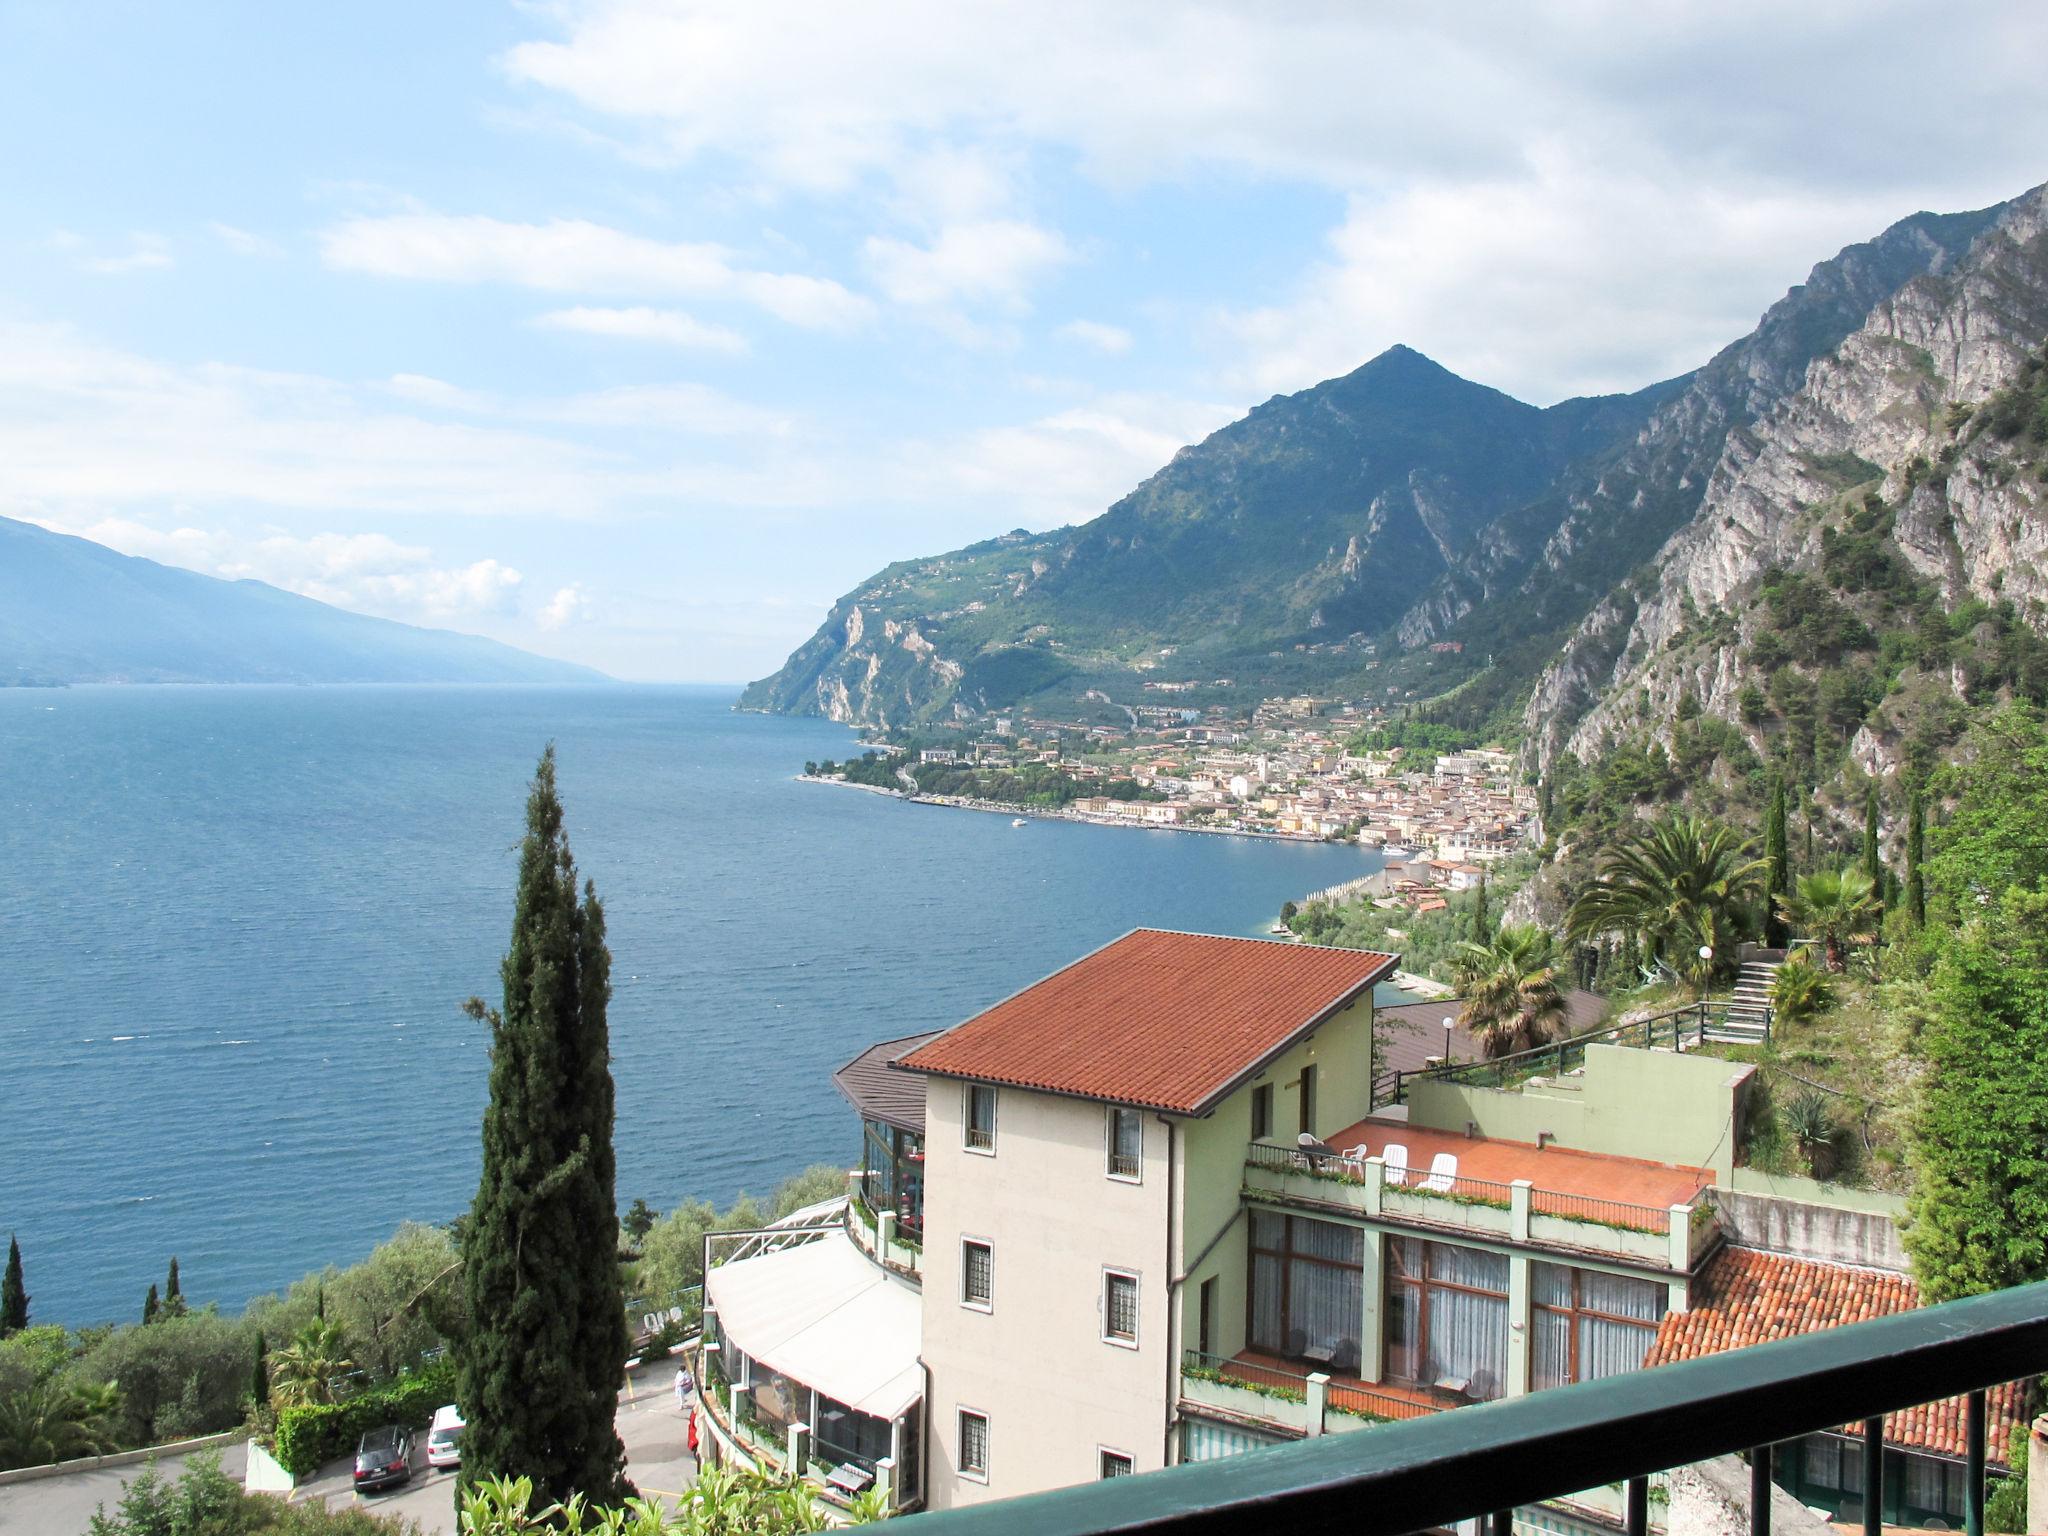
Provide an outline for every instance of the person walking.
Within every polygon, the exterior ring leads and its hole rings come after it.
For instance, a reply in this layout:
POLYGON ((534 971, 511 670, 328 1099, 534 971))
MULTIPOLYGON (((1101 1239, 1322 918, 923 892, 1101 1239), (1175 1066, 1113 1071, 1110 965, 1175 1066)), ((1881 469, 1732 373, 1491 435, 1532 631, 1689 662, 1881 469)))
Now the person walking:
POLYGON ((685 1366, 678 1369, 674 1382, 674 1390, 677 1409, 679 1413, 688 1411, 690 1393, 693 1383, 688 1368, 685 1366))

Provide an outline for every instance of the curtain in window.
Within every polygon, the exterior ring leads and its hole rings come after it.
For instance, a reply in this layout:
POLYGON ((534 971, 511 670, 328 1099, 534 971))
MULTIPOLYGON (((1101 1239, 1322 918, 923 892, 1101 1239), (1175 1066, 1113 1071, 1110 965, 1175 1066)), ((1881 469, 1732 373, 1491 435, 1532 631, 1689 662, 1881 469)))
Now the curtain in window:
POLYGON ((1360 1229, 1333 1223, 1294 1217, 1292 1229, 1292 1250, 1296 1253, 1362 1267, 1363 1257, 1363 1233, 1360 1229))
POLYGON ((1584 1309, 1639 1319, 1653 1324, 1661 1320, 1668 1302, 1667 1288, 1654 1282, 1582 1269, 1579 1273, 1580 1304, 1584 1309))
POLYGON ((1288 1352, 1308 1355, 1311 1359, 1343 1371, 1355 1371, 1360 1361, 1359 1334, 1362 1317, 1362 1275, 1359 1270, 1298 1261, 1290 1267, 1289 1324, 1300 1343, 1288 1352))
POLYGON ((1537 1390, 1568 1384, 1570 1380, 1570 1316, 1565 1313, 1534 1309, 1531 1315, 1530 1325, 1533 1337, 1532 1387, 1537 1390))
POLYGON ((1913 1509, 1940 1513, 1945 1507, 1945 1491, 1944 1464, 1926 1456, 1909 1455, 1903 1458, 1905 1469, 1905 1503, 1913 1509))
POLYGON ((1634 1371, 1640 1368, 1656 1335, 1654 1329, 1582 1315, 1579 1321, 1579 1344, 1578 1381, 1589 1381, 1634 1371))
POLYGON ((1252 1264, 1252 1310, 1250 1343, 1254 1348, 1285 1353, 1286 1343, 1283 1333, 1283 1300, 1281 1260, 1275 1256, 1255 1253, 1252 1264))
POLYGON ((1504 1296, 1481 1295, 1434 1286, 1430 1298, 1427 1376, 1432 1382, 1450 1378, 1466 1380, 1465 1394, 1475 1399, 1497 1399, 1506 1388, 1507 1302, 1504 1296))
POLYGON ((1531 1264, 1532 1299, 1535 1303, 1561 1307, 1573 1306, 1572 1268, 1538 1261, 1531 1264))
POLYGON ((1840 1442, 1825 1436, 1810 1436, 1803 1442, 1804 1472, 1807 1481, 1819 1488, 1827 1490, 1839 1490, 1842 1484, 1842 1447, 1840 1442))
POLYGON ((1446 1244, 1430 1243, 1428 1247, 1429 1278, 1499 1292, 1504 1297, 1508 1287, 1509 1262, 1506 1255, 1446 1244))

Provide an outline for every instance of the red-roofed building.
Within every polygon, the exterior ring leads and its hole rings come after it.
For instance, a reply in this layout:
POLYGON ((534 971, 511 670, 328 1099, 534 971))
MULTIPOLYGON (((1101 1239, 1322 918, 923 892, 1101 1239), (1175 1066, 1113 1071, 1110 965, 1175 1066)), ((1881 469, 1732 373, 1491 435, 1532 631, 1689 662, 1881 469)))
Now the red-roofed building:
MULTIPOLYGON (((1690 1310, 1665 1317, 1645 1364, 1654 1366, 1756 1345, 1915 1309, 1922 1304, 1917 1287, 1906 1274, 1729 1246, 1714 1257, 1695 1279, 1690 1310)), ((1921 1526, 1935 1519, 1959 1528, 1964 1514, 1965 1401, 1953 1397, 1887 1417, 1883 1516, 1887 1524, 1921 1526)), ((1863 1506, 1862 1449, 1858 1426, 1845 1426, 1839 1434, 1813 1435, 1778 1450, 1775 1471, 1779 1484, 1840 1521, 1860 1520, 1863 1506)), ((1993 1387, 1987 1395, 1987 1457, 2003 1467, 2012 1428, 2026 1420, 2029 1406, 2023 1382, 1993 1387)))

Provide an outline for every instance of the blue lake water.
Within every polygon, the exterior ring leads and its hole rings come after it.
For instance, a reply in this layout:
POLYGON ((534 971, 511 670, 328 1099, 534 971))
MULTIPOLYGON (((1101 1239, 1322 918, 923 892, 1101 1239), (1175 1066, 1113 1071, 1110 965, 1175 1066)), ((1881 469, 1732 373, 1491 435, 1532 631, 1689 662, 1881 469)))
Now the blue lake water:
POLYGON ((457 1008, 473 992, 496 1001, 526 785, 541 747, 554 739, 572 846, 606 903, 616 989, 612 1010, 620 1203, 759 1193, 811 1162, 856 1160, 859 1127, 829 1081, 830 1070, 870 1042, 952 1023, 1140 924, 1236 934, 1261 932, 1283 900, 1375 869, 1378 857, 1352 848, 1034 822, 928 807, 791 780, 806 758, 845 755, 853 736, 834 724, 733 714, 730 691, 671 688, 550 691, 455 689, 83 688, 0 691, 0 1229, 20 1234, 35 1319, 75 1324, 133 1316, 175 1251, 188 1297, 231 1307, 328 1263, 351 1263, 406 1218, 443 1222, 466 1207, 477 1177, 488 1037, 457 1008))

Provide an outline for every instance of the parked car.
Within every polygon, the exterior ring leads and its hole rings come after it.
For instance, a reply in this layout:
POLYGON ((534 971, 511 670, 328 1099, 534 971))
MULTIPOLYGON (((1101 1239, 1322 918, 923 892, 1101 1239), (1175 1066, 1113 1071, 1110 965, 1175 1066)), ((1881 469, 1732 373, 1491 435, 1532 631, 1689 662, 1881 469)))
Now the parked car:
POLYGON ((354 1487, 358 1492, 379 1489, 409 1481, 412 1472, 411 1457, 415 1438, 410 1430, 397 1425, 387 1425, 365 1432, 359 1443, 354 1470, 354 1487))
POLYGON ((435 1468, 449 1468, 459 1466, 461 1457, 460 1444, 464 1423, 457 1406, 451 1403, 437 1410, 429 1430, 426 1453, 428 1464, 435 1468))

